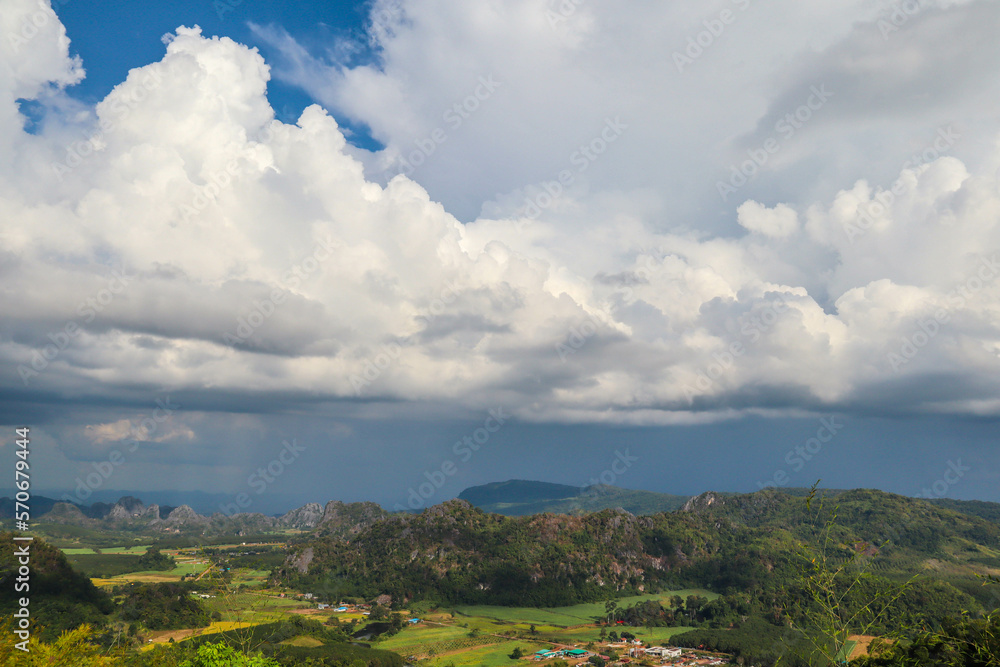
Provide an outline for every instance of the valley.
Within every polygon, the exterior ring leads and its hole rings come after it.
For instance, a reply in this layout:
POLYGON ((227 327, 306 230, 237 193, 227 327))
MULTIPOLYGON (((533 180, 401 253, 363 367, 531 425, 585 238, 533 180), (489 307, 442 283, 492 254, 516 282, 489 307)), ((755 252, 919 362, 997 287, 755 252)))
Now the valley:
MULTIPOLYGON (((545 664, 628 661, 643 665, 739 662, 746 664, 823 664, 822 654, 865 664, 867 647, 910 646, 917 638, 905 635, 918 622, 938 633, 949 631, 948 617, 989 620, 1000 602, 996 579, 1000 573, 1000 525, 991 520, 993 507, 977 505, 970 514, 914 499, 867 490, 788 494, 769 490, 751 494, 706 494, 685 500, 680 508, 637 516, 620 508, 570 514, 490 514, 462 500, 447 501, 418 513, 387 513, 372 502, 311 505, 278 517, 203 515, 184 510, 168 525, 138 499, 124 499, 96 518, 58 504, 32 529, 42 544, 54 598, 37 611, 51 629, 39 639, 49 643, 80 619, 92 623, 95 646, 132 655, 128 664, 151 665, 219 642, 290 665, 309 658, 321 664, 417 664, 435 667, 514 664, 522 659, 545 664), (675 646, 685 649, 680 656, 658 654, 675 646)), ((495 505, 494 487, 477 498, 495 505)), ((529 502, 567 501, 534 497, 529 502)))

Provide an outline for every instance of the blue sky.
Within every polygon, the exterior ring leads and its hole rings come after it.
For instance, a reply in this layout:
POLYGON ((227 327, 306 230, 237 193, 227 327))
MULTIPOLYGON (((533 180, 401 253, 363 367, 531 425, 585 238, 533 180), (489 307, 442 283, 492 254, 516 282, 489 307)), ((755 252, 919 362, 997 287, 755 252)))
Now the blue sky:
MULTIPOLYGON (((124 79, 129 70, 160 59, 163 54, 162 36, 182 25, 188 26, 199 25, 208 35, 224 35, 249 46, 257 47, 267 56, 270 50, 267 43, 257 38, 250 25, 279 25, 293 33, 305 43, 322 46, 338 40, 349 40, 358 47, 351 57, 351 62, 369 61, 373 57, 365 35, 369 3, 341 2, 278 2, 259 0, 240 2, 213 2, 193 0, 139 6, 135 3, 119 0, 102 3, 100 12, 95 12, 92 3, 69 0, 53 4, 73 43, 73 51, 83 59, 88 76, 67 92, 85 103, 93 104, 102 99, 124 79)), ((293 122, 305 107, 315 102, 305 91, 276 80, 269 85, 268 97, 279 119, 293 122)), ((377 148, 363 125, 351 127, 353 142, 367 148, 377 148)))
POLYGON ((160 4, 57 2, 51 15, 30 0, 10 0, 0 12, 0 51, 10 67, 0 78, 0 308, 11 315, 0 324, 0 449, 12 453, 13 427, 29 423, 36 439, 36 488, 52 492, 189 491, 234 495, 251 489, 255 508, 273 513, 298 502, 371 499, 391 507, 431 483, 424 504, 445 499, 474 484, 517 477, 583 485, 603 476, 622 486, 685 494, 790 486, 875 487, 905 494, 1000 500, 1000 464, 995 437, 1000 405, 1000 115, 995 106, 1000 48, 989 32, 1000 8, 984 0, 929 1, 909 15, 863 1, 757 4, 740 0, 620 6, 609 1, 509 0, 483 5, 434 0, 374 0, 368 3, 186 2, 160 4))

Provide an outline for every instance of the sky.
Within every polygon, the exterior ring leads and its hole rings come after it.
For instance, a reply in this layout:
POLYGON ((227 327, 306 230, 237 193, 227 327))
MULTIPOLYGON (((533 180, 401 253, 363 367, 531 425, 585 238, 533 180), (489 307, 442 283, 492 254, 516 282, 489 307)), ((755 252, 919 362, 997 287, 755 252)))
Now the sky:
POLYGON ((614 2, 607 0, 375 0, 367 2, 186 1, 166 3, 0 0, 0 449, 13 467, 18 427, 30 427, 33 488, 83 502, 118 490, 199 492, 244 499, 243 510, 274 513, 305 502, 372 500, 391 508, 424 508, 479 483, 517 478, 581 485, 598 482, 679 494, 789 486, 872 487, 907 495, 1000 501, 1000 104, 999 3, 979 0, 614 2))

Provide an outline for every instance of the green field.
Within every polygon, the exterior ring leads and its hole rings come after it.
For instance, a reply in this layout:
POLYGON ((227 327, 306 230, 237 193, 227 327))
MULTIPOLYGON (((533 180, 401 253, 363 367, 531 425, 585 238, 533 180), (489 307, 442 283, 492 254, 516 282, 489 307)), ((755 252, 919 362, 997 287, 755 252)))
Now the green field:
POLYGON ((149 545, 144 545, 140 546, 123 547, 103 548, 101 549, 101 553, 105 554, 134 555, 144 555, 149 548, 149 545))
MULTIPOLYGON (((506 607, 480 605, 456 607, 456 611, 462 615, 492 618, 513 623, 519 622, 541 624, 563 627, 593 623, 606 615, 604 602, 594 602, 565 607, 543 608, 506 607)), ((701 595, 712 601, 720 596, 704 589, 683 589, 674 591, 621 598, 616 600, 620 608, 631 606, 638 602, 649 600, 659 600, 664 601, 676 594, 684 598, 690 595, 701 595)))
POLYGON ((144 555, 149 548, 148 544, 143 546, 117 547, 102 548, 80 547, 70 547, 62 548, 61 551, 68 556, 75 555, 94 555, 99 553, 106 555, 144 555))
POLYGON ((399 652, 404 655, 420 645, 433 644, 457 639, 468 636, 468 629, 455 626, 438 626, 421 624, 411 628, 407 628, 395 635, 379 643, 378 648, 399 652))
POLYGON ((223 621, 234 622, 247 622, 255 624, 281 620, 292 609, 298 609, 310 608, 314 606, 290 598, 278 598, 256 592, 243 591, 229 594, 225 593, 217 593, 215 598, 210 598, 203 601, 210 612, 219 612, 223 621))
POLYGON ((518 645, 524 653, 529 654, 544 648, 550 648, 549 645, 524 641, 505 641, 500 643, 489 646, 433 658, 427 661, 421 661, 421 665, 425 665, 429 667, 442 667, 453 664, 457 667, 493 667, 508 666, 514 663, 509 656, 518 645))
POLYGON ((142 567, 138 565, 139 557, 134 555, 102 554, 67 554, 67 558, 74 567, 89 576, 104 578, 138 572, 142 567))

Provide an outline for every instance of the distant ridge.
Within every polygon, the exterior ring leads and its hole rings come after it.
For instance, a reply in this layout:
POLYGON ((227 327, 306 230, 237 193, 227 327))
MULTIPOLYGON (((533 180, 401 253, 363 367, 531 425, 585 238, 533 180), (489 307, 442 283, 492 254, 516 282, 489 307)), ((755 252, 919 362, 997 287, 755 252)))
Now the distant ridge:
POLYGON ((679 510, 691 496, 669 494, 627 489, 606 485, 597 485, 582 487, 528 480, 508 480, 466 488, 458 495, 459 499, 487 512, 509 516, 523 516, 542 513, 575 514, 620 508, 636 515, 646 515, 679 510))
MULTIPOLYGON (((72 504, 51 499, 38 505, 49 509, 33 518, 33 523, 49 526, 74 526, 94 530, 115 530, 144 531, 150 534, 198 533, 204 535, 249 535, 288 530, 311 531, 318 528, 320 534, 339 537, 347 537, 363 527, 388 516, 387 512, 374 502, 346 503, 331 500, 325 507, 314 502, 275 517, 253 512, 226 514, 218 511, 208 515, 200 514, 188 505, 172 506, 146 505, 141 499, 131 496, 124 496, 113 504, 95 503, 90 506, 72 504)), ((0 510, 12 509, 12 500, 0 497, 0 510)), ((0 519, 9 520, 12 515, 0 519)))
POLYGON ((459 499, 467 501, 475 506, 492 503, 524 503, 571 498, 580 494, 585 488, 561 484, 538 481, 531 481, 511 479, 503 482, 496 482, 467 488, 458 495, 459 499))

